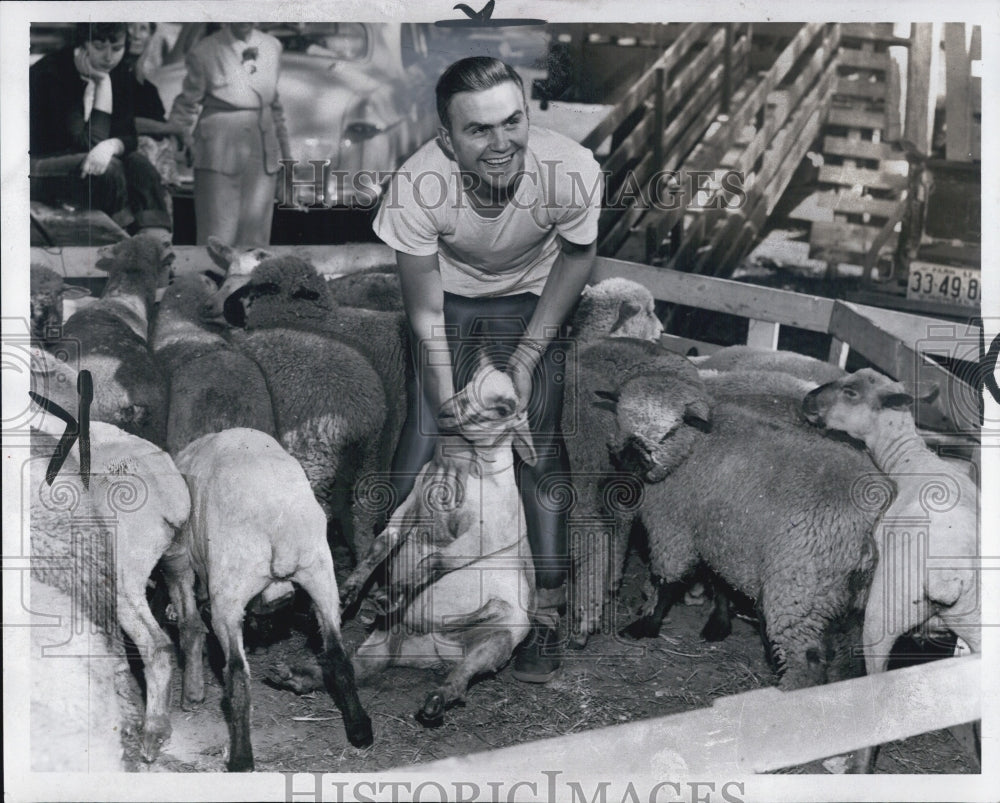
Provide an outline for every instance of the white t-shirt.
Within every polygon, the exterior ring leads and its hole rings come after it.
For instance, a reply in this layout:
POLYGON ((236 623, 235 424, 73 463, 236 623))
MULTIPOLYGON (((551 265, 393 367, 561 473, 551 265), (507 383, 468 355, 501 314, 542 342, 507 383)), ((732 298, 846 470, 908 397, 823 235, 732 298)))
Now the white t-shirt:
POLYGON ((498 216, 489 219, 480 214, 463 190, 458 164, 444 153, 436 139, 426 143, 408 159, 394 176, 374 222, 374 230, 381 240, 398 251, 419 256, 438 254, 444 291, 468 297, 495 297, 527 292, 540 294, 560 248, 557 235, 582 246, 596 241, 603 189, 603 176, 591 152, 566 136, 543 128, 531 127, 525 153, 524 173, 514 194, 498 216))

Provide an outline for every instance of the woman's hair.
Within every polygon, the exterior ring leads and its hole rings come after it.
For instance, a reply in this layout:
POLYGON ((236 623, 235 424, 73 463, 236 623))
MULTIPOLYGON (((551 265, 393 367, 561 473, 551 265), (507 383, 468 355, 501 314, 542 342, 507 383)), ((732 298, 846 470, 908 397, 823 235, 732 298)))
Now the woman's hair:
POLYGON ((123 36, 127 37, 127 24, 123 22, 102 22, 98 23, 85 22, 76 24, 74 45, 80 46, 89 41, 94 42, 112 42, 123 36))
POLYGON ((449 105, 452 98, 457 93, 469 91, 483 91, 506 82, 513 82, 521 91, 523 96, 524 88, 522 78, 513 68, 501 61, 491 57, 476 56, 462 59, 450 65, 440 77, 436 86, 436 104, 440 120, 446 128, 450 128, 449 105))

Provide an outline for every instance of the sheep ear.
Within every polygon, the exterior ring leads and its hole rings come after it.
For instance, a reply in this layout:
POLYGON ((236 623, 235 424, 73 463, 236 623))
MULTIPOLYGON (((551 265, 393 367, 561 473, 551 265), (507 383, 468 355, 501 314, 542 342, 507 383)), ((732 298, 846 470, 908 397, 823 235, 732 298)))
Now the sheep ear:
POLYGON ((617 415, 617 407, 619 399, 619 394, 615 391, 595 390, 594 395, 598 399, 591 403, 595 408, 605 410, 617 415))
POLYGON ((530 430, 527 415, 522 415, 520 421, 513 429, 513 448, 522 461, 529 466, 534 466, 537 462, 537 455, 533 443, 533 439, 530 430))
POLYGON ((938 398, 940 390, 939 386, 935 383, 930 385, 925 393, 917 399, 920 403, 927 404, 933 403, 938 398))
POLYGON ((891 392, 880 397, 881 407, 884 409, 909 409, 912 407, 914 400, 910 394, 898 392, 891 392))
POLYGON ((206 248, 210 257, 215 264, 227 272, 230 265, 234 260, 236 255, 235 250, 214 236, 210 236, 207 241, 206 248))
POLYGON ((699 399, 687 404, 685 408, 683 417, 685 422, 690 425, 702 428, 710 424, 711 418, 711 410, 709 404, 703 399, 699 399))
POLYGON ((619 304, 617 319, 610 329, 610 333, 614 333, 620 329, 630 320, 642 312, 641 307, 632 301, 626 300, 619 304))
POLYGON ((219 288, 225 280, 226 275, 212 269, 202 270, 202 275, 210 280, 219 288))
POLYGON ((291 297, 295 299, 311 301, 315 301, 320 298, 320 294, 316 291, 308 287, 300 286, 293 292, 291 297))

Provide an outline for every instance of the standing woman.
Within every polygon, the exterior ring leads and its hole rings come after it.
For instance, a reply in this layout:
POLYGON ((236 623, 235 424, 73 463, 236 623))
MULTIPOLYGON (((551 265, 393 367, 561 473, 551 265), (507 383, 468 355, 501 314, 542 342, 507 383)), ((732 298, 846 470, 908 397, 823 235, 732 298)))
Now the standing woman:
POLYGON ((231 246, 264 246, 269 245, 276 185, 280 158, 291 158, 283 110, 277 90, 282 44, 274 37, 256 30, 253 23, 224 23, 221 29, 195 45, 186 57, 187 72, 181 92, 175 100, 168 121, 189 133, 184 137, 193 154, 195 214, 198 244, 205 244, 211 235, 231 246))

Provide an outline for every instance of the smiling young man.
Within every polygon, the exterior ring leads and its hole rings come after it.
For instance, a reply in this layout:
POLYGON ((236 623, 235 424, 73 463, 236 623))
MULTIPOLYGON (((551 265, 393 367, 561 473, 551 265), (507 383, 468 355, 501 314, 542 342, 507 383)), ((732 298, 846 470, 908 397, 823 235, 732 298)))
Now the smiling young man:
POLYGON ((529 682, 546 682, 560 666, 556 654, 559 609, 564 606, 567 563, 566 506, 558 491, 569 470, 559 425, 566 354, 559 332, 589 278, 594 259, 602 190, 600 169, 591 152, 565 136, 542 128, 530 128, 522 80, 515 70, 495 58, 473 57, 453 63, 440 77, 436 90, 440 134, 406 161, 395 176, 374 223, 375 233, 396 251, 404 303, 413 335, 417 387, 411 389, 409 412, 392 467, 397 503, 407 496, 421 467, 432 458, 441 477, 461 483, 466 467, 448 455, 448 434, 439 434, 435 420, 441 405, 466 383, 476 368, 478 351, 483 348, 512 376, 521 406, 527 408, 538 460, 534 466, 518 465, 518 478, 535 569, 536 595, 532 634, 515 656, 514 677, 529 682))

